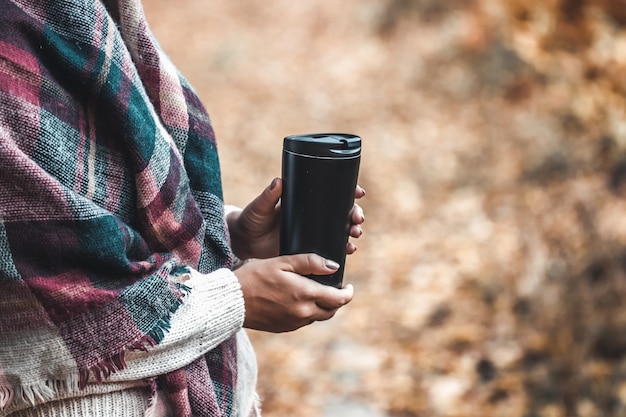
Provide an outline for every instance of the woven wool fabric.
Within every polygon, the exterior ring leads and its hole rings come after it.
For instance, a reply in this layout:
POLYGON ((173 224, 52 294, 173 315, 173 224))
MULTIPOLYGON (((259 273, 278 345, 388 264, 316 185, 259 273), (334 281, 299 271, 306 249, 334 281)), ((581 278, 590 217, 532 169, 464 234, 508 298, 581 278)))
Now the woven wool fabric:
MULTIPOLYGON (((172 315, 184 301, 189 288, 170 279, 186 265, 205 273, 231 265, 232 258, 224 222, 220 173, 213 131, 208 117, 196 95, 159 48, 149 31, 138 0, 0 0, 0 411, 17 401, 35 403, 55 396, 56 391, 83 388, 89 380, 103 379, 125 367, 124 354, 132 349, 148 349, 162 340, 172 315)), ((225 334, 223 344, 185 368, 154 380, 162 391, 169 392, 181 415, 231 415, 237 363, 235 338, 225 334)))

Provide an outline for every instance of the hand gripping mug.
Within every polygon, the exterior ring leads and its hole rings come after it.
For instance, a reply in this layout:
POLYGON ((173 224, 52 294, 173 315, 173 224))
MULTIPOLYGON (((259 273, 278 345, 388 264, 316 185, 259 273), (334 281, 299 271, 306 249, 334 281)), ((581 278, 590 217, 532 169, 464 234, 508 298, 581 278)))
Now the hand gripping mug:
POLYGON ((352 134, 329 133, 286 136, 283 142, 282 167, 283 193, 281 203, 280 255, 287 255, 305 253, 314 253, 338 263, 341 267, 332 275, 310 275, 309 277, 323 284, 341 288, 343 281, 347 245, 351 223, 350 212, 354 204, 354 196, 357 183, 361 152, 361 138, 352 134))

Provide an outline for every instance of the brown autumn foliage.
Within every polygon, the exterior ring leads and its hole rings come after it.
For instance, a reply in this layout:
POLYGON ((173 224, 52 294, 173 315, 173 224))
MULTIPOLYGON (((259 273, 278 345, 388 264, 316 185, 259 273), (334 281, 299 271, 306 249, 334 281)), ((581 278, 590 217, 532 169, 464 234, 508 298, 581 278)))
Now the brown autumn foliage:
POLYGON ((365 233, 349 262, 346 280, 356 285, 356 299, 333 319, 284 336, 252 333, 260 365, 259 387, 266 416, 340 416, 333 405, 348 401, 366 405, 372 413, 391 416, 484 416, 559 417, 626 416, 626 58, 626 0, 328 0, 323 2, 196 0, 145 0, 146 11, 156 36, 200 94, 212 116, 220 144, 226 199, 242 206, 279 174, 282 137, 294 133, 340 131, 359 134, 365 142, 360 181, 369 194, 362 202, 366 212, 365 233))

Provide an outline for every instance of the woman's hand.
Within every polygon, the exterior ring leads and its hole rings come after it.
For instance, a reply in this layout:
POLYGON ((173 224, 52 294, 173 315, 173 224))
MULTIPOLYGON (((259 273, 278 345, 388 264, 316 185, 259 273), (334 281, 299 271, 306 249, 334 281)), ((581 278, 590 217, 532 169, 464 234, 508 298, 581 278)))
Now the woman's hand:
POLYGON ((338 309, 350 302, 353 296, 353 287, 349 285, 341 289, 324 285, 303 276, 308 274, 325 275, 331 274, 337 270, 338 265, 315 254, 298 254, 248 262, 235 271, 243 291, 246 312, 244 327, 252 329, 278 333, 292 331, 316 321, 327 320, 334 316, 338 309))
MULTIPOLYGON (((281 178, 275 178, 270 185, 243 210, 229 213, 227 220, 231 236, 231 242, 234 253, 240 259, 258 258, 263 259, 277 256, 279 252, 280 236, 280 198, 282 194, 282 182, 281 178)), ((351 224, 350 237, 359 238, 363 233, 361 225, 364 221, 363 209, 356 203, 350 213, 351 224)), ((365 190, 358 185, 355 190, 355 199, 359 199, 365 196, 365 190)), ((346 251, 349 255, 357 250, 353 242, 348 242, 346 251)))

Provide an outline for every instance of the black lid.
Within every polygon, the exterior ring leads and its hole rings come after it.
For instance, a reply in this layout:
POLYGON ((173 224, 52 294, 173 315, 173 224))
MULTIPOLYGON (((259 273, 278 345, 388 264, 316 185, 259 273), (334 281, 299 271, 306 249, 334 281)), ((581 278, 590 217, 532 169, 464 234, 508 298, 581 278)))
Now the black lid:
POLYGON ((284 150, 303 155, 319 157, 336 158, 352 158, 360 155, 361 149, 361 137, 352 134, 330 133, 323 133, 321 134, 309 134, 288 136, 284 138, 283 146, 284 150))

